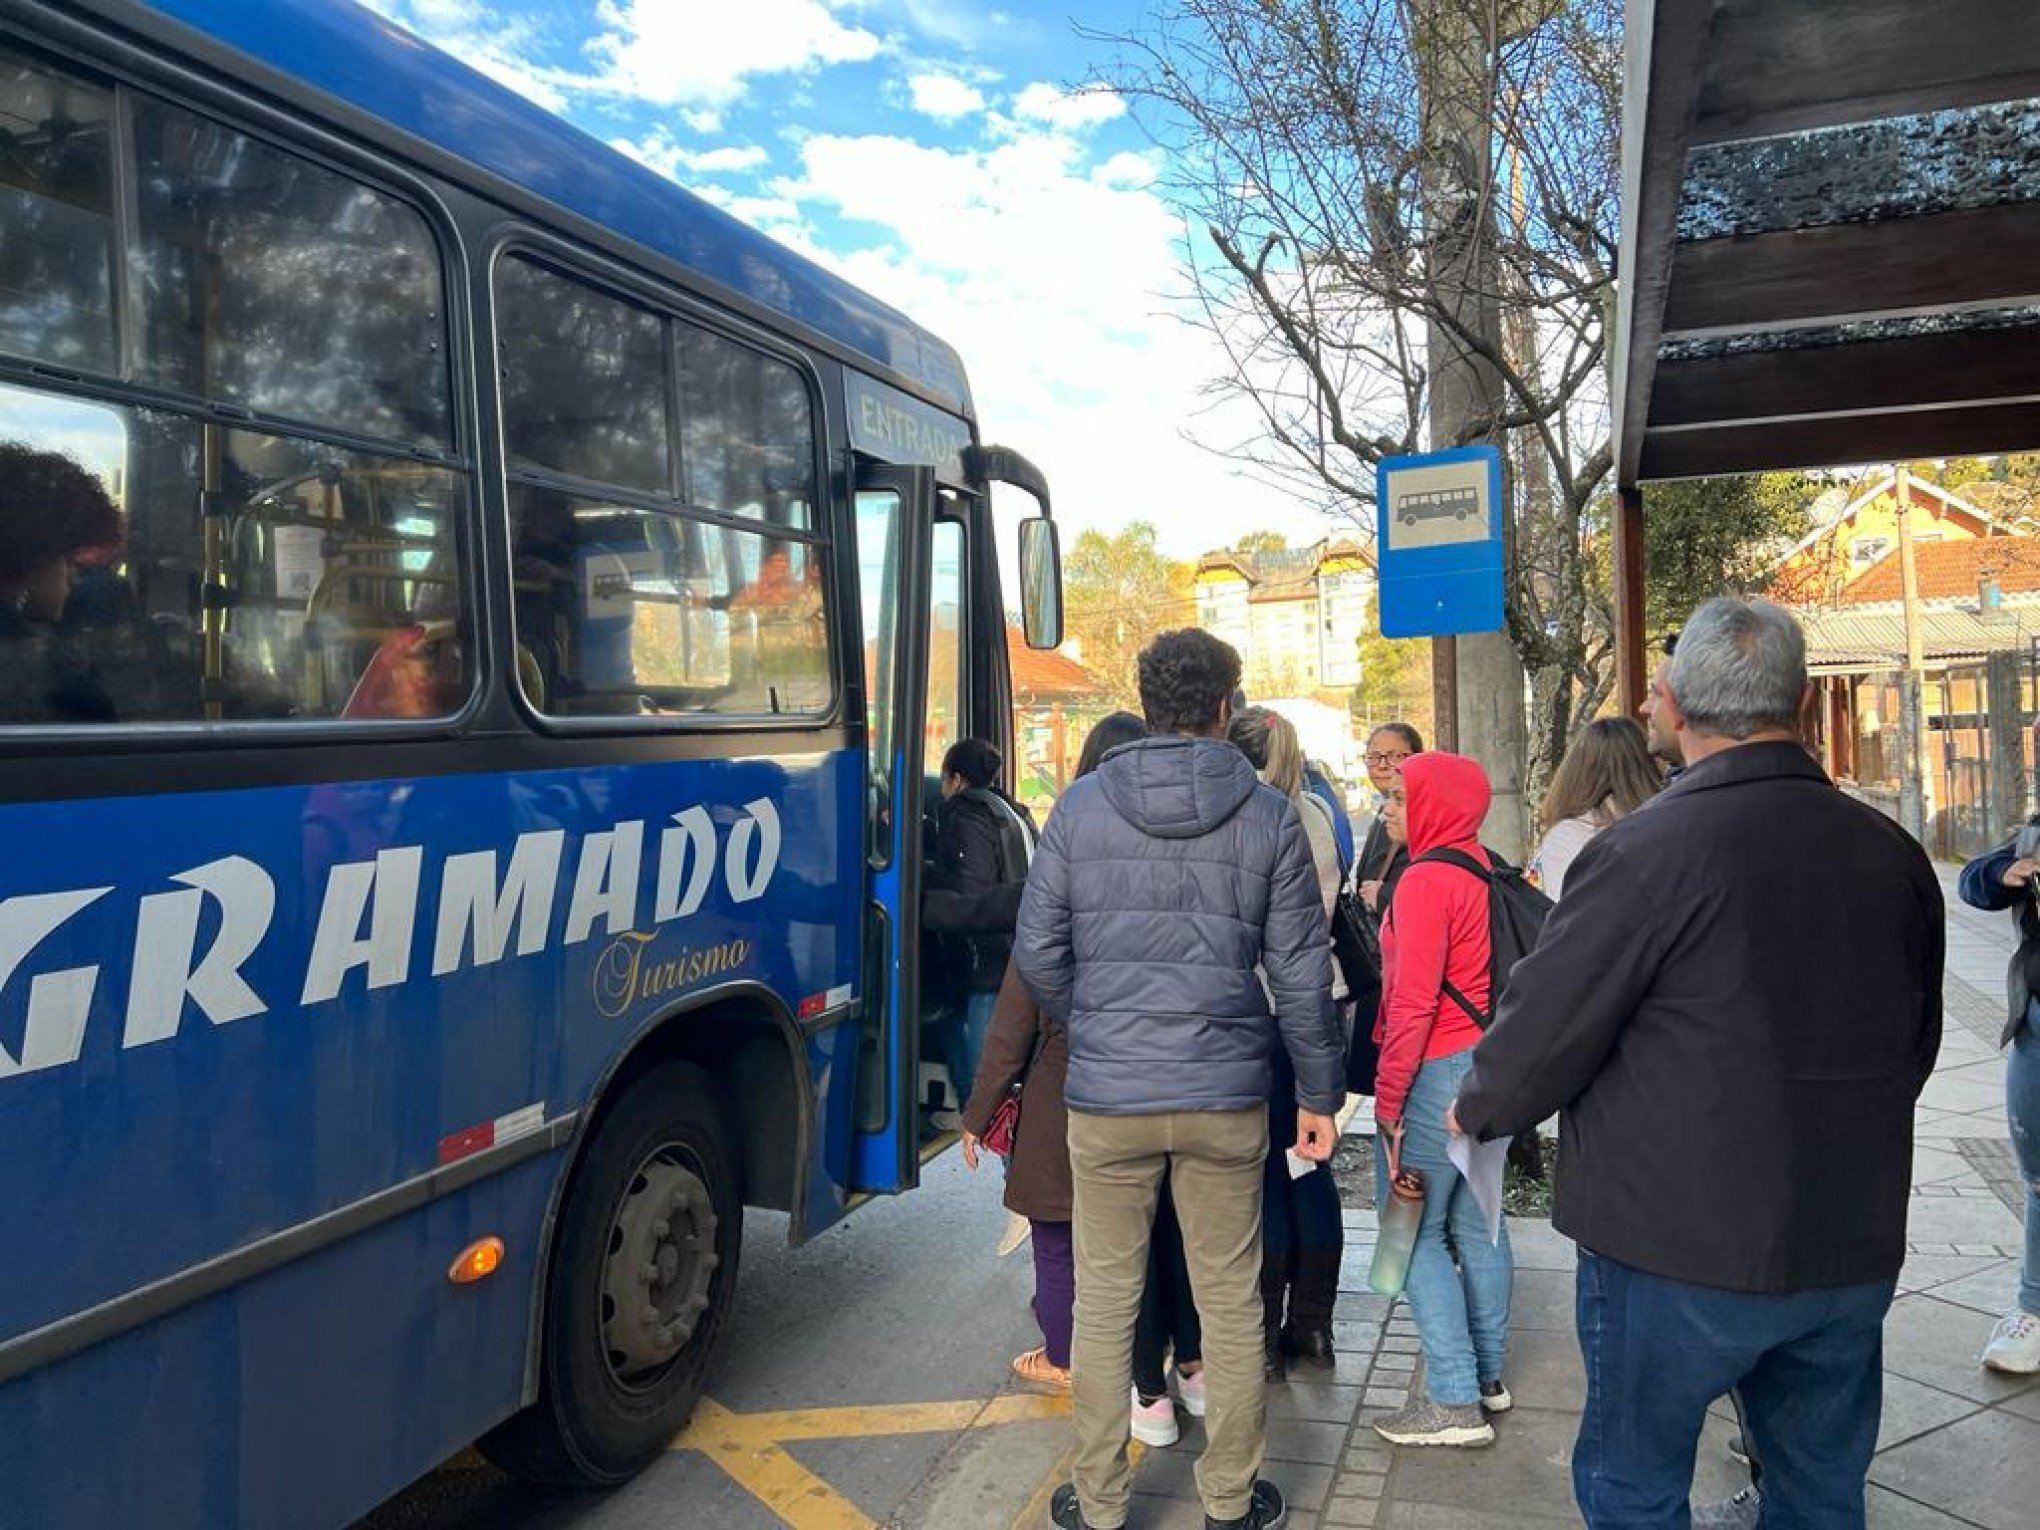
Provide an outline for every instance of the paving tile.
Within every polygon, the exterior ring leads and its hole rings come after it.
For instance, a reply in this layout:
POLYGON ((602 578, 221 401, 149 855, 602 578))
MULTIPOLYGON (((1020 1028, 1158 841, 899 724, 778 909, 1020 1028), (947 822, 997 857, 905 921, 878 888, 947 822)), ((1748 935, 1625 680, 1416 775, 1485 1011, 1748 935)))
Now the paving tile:
POLYGON ((1270 1423, 1266 1437, 1266 1456, 1271 1461, 1336 1467, 1341 1459, 1349 1426, 1344 1420, 1336 1423, 1284 1420, 1270 1423))
POLYGON ((1478 1451, 1412 1448, 1398 1449, 1391 1482, 1395 1501, 1442 1505, 1487 1512, 1503 1501, 1526 1516, 1564 1519, 1574 1514, 1569 1461, 1577 1424, 1573 1418, 1554 1413, 1525 1412, 1499 1420, 1495 1445, 1478 1451))
POLYGON ((1873 1484, 1866 1491, 1867 1530, 1970 1530, 1970 1522, 1959 1519, 1873 1484))
POLYGON ((2034 1389, 2005 1400, 1995 1405, 2002 1410, 2040 1423, 2040 1389, 2034 1389))
POLYGON ((1968 1256, 1908 1255, 1900 1275, 1898 1285, 1901 1293, 1927 1290, 1949 1281, 1957 1280, 2000 1265, 2004 1262, 1994 1256, 1968 1256))
POLYGON ((1513 1329, 1549 1329, 1572 1333, 1575 1329, 1575 1278, 1572 1273, 1552 1270, 1519 1270, 1514 1279, 1510 1323, 1513 1329))
POLYGON ((2003 1110, 2005 1106, 2005 1084, 2002 1077, 1987 1077, 1970 1069, 1959 1069, 1953 1073, 1936 1073, 1920 1093, 1920 1106, 1926 1110, 1953 1110, 1967 1116, 1981 1110, 2003 1110))
POLYGON ((1935 1298, 1979 1310, 1996 1319, 2015 1306, 2020 1267, 2014 1260, 1991 1257, 1987 1259, 1971 1259, 1979 1268, 1927 1288, 1935 1298))
POLYGON ((1548 1221, 1511 1217, 1508 1224, 1511 1248, 1517 1271, 1542 1270, 1573 1271, 1576 1267, 1576 1247, 1572 1241, 1556 1231, 1548 1221))
POLYGON ((1266 1389, 1267 1413, 1272 1428, 1276 1420, 1293 1419, 1320 1422, 1347 1423, 1361 1404, 1363 1387, 1355 1381, 1348 1379, 1320 1379, 1324 1372, 1307 1379, 1293 1375, 1288 1382, 1266 1389))
POLYGON ((1881 1452, 1974 1413, 1983 1405, 1972 1399, 1961 1397, 1897 1374, 1887 1373, 1884 1379, 1883 1409, 1876 1449, 1881 1452))
POLYGON ((1995 1246, 2017 1242, 2024 1235, 2019 1219, 1995 1199, 1923 1199, 1915 1197, 1909 1204, 1907 1226, 1908 1242, 1995 1246))
POLYGON ((1493 1511, 1419 1502, 1398 1501, 1386 1508, 1384 1517, 1377 1522, 1381 1530, 1516 1530, 1525 1525, 1558 1525, 1577 1526, 1582 1523, 1576 1511, 1561 1515, 1537 1514, 1521 1510, 1493 1511))
POLYGON ((1335 1496, 1327 1503, 1319 1522, 1328 1528, 1337 1527, 1341 1530, 1369 1530, 1376 1525, 1380 1507, 1376 1501, 1359 1498, 1335 1496))
POLYGON ((1983 1402, 1996 1402, 2034 1388, 2040 1379, 2002 1377, 1981 1367, 1976 1360, 1995 1322, 1989 1315, 1917 1293, 1896 1300, 1885 1323, 1885 1369, 1960 1396, 1983 1402))
POLYGON ((1577 1415, 1585 1401, 1585 1377, 1575 1334, 1550 1330, 1520 1330, 1511 1334, 1505 1379, 1518 1408, 1563 1410, 1577 1415))
POLYGON ((2035 1503, 2040 1500, 2040 1423, 1995 1409, 1974 1415, 1882 1455, 1872 1463, 1871 1482, 1990 1530, 2032 1530, 2035 1503))

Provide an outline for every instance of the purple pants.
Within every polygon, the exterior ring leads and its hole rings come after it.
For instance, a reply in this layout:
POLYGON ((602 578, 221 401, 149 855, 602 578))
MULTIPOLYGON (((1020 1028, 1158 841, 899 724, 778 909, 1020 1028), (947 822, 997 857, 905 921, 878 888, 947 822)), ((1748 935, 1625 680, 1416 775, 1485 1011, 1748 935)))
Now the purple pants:
POLYGON ((1044 1340, 1046 1357, 1050 1364, 1067 1369, 1070 1362, 1075 1278, 1072 1223, 1065 1221, 1030 1220, 1036 1284, 1033 1309, 1044 1340))

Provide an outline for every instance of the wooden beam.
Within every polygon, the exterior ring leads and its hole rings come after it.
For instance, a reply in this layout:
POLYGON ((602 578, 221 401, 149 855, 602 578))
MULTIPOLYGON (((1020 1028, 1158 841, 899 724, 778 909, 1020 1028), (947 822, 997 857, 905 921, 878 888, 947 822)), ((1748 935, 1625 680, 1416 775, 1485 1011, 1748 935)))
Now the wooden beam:
POLYGON ((1712 14, 1711 0, 1627 0, 1625 11, 1625 85, 1622 140, 1622 211, 1611 384, 1617 483, 1633 483, 1642 447, 1675 252, 1678 208, 1693 114, 1699 94, 1704 46, 1712 14))
POLYGON ((2027 325, 1949 331, 1894 339, 1810 346, 1660 362, 1651 404, 1650 427, 1850 413, 2040 396, 2040 321, 2027 325))
POLYGON ((1691 142, 1695 145, 1787 133, 1928 111, 2040 96, 2040 27, 2035 27, 2031 0, 1937 0, 1929 7, 1912 0, 1848 0, 1847 4, 1726 0, 1716 14, 1691 142))
POLYGON ((1966 304, 2031 302, 2040 297, 2040 204, 2028 203, 1907 218, 1684 243, 1675 252, 1663 322, 1666 335, 1741 330, 1753 327, 1844 322, 1862 316, 1937 313, 1966 304))
POLYGON ((1890 460, 2021 451, 2040 447, 2040 402, 2025 401, 1909 411, 1650 431, 1645 439, 1639 477, 1646 480, 1718 476, 1788 468, 1809 468, 1890 460))
POLYGON ((1625 715, 1634 716, 1642 706, 1649 673, 1644 644, 1644 538, 1643 494, 1636 487, 1624 487, 1618 491, 1613 530, 1613 555, 1616 615, 1617 700, 1625 715))

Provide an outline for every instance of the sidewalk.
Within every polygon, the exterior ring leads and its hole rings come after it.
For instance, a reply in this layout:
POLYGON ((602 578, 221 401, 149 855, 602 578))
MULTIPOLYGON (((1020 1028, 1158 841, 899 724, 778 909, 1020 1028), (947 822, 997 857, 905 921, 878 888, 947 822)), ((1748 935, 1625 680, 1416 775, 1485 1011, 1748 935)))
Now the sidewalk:
MULTIPOLYGON (((1997 1317, 2011 1304, 2022 1240, 2020 1187, 2006 1138, 1997 1043, 2004 966, 2012 945, 2009 918, 1969 910, 1954 897, 1953 868, 1943 868, 1950 909, 1946 1033, 1940 1061, 1920 1108, 1908 1260, 1887 1327, 1885 1419, 1871 1476, 1869 1524, 1875 1530, 2031 1530, 2040 1504, 2040 1378, 2022 1381, 1985 1372, 1975 1359, 1997 1317)), ((1269 1475, 1290 1496, 1292 1530, 1508 1530, 1516 1526, 1579 1525, 1571 1494, 1570 1456, 1584 1384, 1573 1328, 1573 1248, 1544 1221, 1512 1221, 1517 1267, 1509 1376, 1517 1409, 1499 1420, 1496 1447, 1478 1452, 1393 1450, 1370 1431, 1370 1421, 1403 1402, 1419 1368, 1419 1344, 1409 1315, 1365 1291, 1376 1221, 1373 1211, 1348 1211, 1345 1265, 1336 1329, 1340 1353, 1331 1373, 1299 1368, 1287 1386, 1270 1389, 1269 1475)), ((1202 1523, 1190 1469, 1204 1442, 1200 1425, 1172 1449, 1148 1452, 1140 1465, 1133 1525, 1140 1530, 1196 1530, 1202 1523)), ((1696 1472, 1696 1498, 1726 1497, 1749 1480, 1724 1448, 1733 1430, 1725 1411, 1708 1425, 1696 1472)))

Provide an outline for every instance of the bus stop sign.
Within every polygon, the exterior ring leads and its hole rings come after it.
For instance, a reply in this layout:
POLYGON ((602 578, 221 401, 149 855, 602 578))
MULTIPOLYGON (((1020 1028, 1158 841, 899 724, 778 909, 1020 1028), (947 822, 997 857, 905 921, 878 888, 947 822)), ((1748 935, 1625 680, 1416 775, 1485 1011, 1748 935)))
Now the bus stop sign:
POLYGON ((1504 626, 1504 558, 1500 452, 1490 444, 1382 460, 1378 465, 1378 564, 1380 629, 1390 639, 1498 631, 1504 626))

